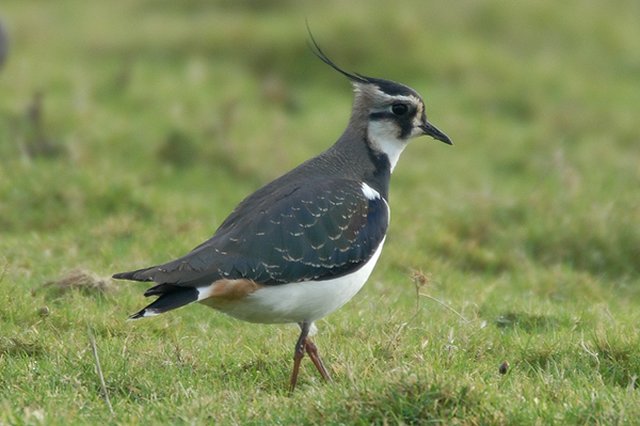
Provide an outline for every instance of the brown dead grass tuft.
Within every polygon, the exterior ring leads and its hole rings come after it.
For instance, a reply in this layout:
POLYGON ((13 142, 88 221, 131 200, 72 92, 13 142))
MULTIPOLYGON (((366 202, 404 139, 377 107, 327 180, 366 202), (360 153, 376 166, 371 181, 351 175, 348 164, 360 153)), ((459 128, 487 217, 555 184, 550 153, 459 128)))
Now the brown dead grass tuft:
POLYGON ((106 293, 114 290, 115 286, 113 282, 110 278, 103 278, 90 271, 82 269, 75 269, 68 272, 59 278, 45 283, 41 288, 52 288, 62 293, 72 290, 77 290, 89 293, 99 292, 100 293, 106 293))

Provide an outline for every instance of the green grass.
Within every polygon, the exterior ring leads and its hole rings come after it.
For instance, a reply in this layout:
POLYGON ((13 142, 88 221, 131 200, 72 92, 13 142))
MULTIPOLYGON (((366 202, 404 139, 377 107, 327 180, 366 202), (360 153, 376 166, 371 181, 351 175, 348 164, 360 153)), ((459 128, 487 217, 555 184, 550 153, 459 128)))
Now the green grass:
POLYGON ((640 131, 637 123, 640 100, 640 7, 632 0, 541 2, 464 1, 448 4, 423 1, 327 3, 322 7, 285 0, 264 2, 200 1, 30 2, 7 0, 0 5, 0 15, 11 34, 9 55, 0 80, 0 424, 209 424, 213 423, 358 424, 634 424, 640 416, 640 131), (412 142, 395 172, 391 188, 392 222, 384 253, 368 284, 352 302, 322 321, 316 341, 336 383, 325 385, 305 358, 296 394, 286 392, 297 329, 289 326, 257 326, 239 322, 198 305, 146 321, 126 322, 126 316, 144 305, 143 285, 98 280, 112 273, 168 260, 184 253, 208 237, 243 196, 333 143, 345 126, 351 101, 349 84, 311 55, 306 45, 305 16, 325 50, 347 69, 408 83, 425 96, 430 120, 454 139, 454 148, 425 139, 412 142), (104 402, 89 335, 94 336, 114 415, 104 402), (72 270, 89 271, 83 285, 55 285, 72 270), (42 94, 40 121, 34 119, 34 96, 42 94), (498 371, 504 360, 510 365, 505 375, 498 371))

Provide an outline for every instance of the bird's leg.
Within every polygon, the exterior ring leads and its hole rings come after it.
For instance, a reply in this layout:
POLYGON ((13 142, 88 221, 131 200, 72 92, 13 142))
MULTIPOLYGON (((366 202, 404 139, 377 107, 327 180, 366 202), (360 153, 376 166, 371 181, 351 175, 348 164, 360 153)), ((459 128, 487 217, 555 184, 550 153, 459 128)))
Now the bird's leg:
POLYGON ((310 326, 309 322, 303 321, 305 322, 298 323, 301 329, 301 333, 298 339, 295 347, 294 358, 294 364, 292 373, 290 381, 290 392, 294 391, 296 386, 298 374, 300 363, 303 357, 304 357, 305 347, 307 343, 307 337, 309 332, 310 326))
POLYGON ((331 377, 325 367, 319 355, 316 345, 307 337, 305 340, 305 348, 307 353, 316 367, 319 372, 325 381, 331 382, 331 377))

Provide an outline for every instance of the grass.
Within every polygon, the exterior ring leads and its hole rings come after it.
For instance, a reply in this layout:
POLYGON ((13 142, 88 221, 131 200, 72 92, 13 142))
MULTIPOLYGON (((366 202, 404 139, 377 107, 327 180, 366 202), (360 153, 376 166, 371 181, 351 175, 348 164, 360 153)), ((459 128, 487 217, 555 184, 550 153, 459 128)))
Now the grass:
POLYGON ((640 415, 640 309, 640 185, 637 107, 640 103, 638 3, 626 0, 607 2, 537 2, 463 1, 446 5, 421 1, 328 3, 323 7, 284 0, 264 2, 78 2, 27 2, 7 0, 0 7, 0 15, 10 35, 10 49, 0 79, 0 424, 203 424, 210 423, 351 424, 633 424, 640 415), (305 16, 325 50, 347 69, 405 82, 425 95, 430 120, 454 139, 454 148, 424 140, 413 141, 395 171, 391 188, 392 225, 383 256, 365 288, 352 302, 322 321, 316 341, 336 383, 323 385, 308 359, 303 364, 298 391, 291 397, 285 392, 297 330, 288 326, 254 326, 196 306, 146 321, 128 322, 124 319, 143 305, 143 285, 108 281, 110 273, 161 262, 184 253, 207 237, 245 194, 320 151, 336 139, 346 122, 350 104, 349 85, 309 53, 305 39, 305 16), (105 401, 92 345, 94 339, 113 413, 105 401))

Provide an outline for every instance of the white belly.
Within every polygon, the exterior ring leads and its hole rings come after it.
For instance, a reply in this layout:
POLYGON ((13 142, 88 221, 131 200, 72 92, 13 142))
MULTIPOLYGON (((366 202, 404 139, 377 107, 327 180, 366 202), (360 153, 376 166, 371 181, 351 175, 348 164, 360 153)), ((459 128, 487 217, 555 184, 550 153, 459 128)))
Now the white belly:
POLYGON ((260 323, 298 323, 304 321, 312 322, 325 316, 342 306, 357 294, 369 277, 380 255, 384 242, 384 238, 369 261, 356 271, 350 274, 334 279, 312 282, 303 282, 279 285, 265 286, 244 298, 233 302, 228 302, 215 308, 229 315, 246 321, 260 323))

